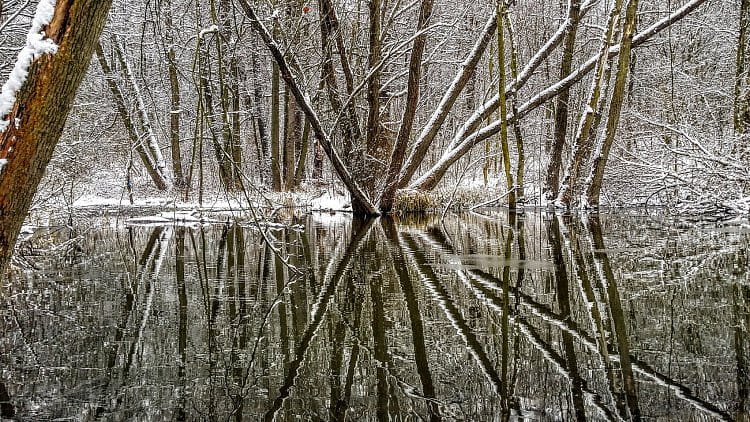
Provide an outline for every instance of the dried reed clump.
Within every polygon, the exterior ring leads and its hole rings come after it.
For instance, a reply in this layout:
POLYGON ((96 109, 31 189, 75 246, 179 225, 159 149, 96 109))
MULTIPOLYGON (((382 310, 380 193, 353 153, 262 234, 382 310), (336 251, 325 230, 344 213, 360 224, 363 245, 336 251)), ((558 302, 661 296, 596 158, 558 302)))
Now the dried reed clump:
POLYGON ((451 188, 449 189, 439 189, 431 191, 421 191, 409 189, 399 190, 397 193, 394 208, 395 212, 399 214, 441 212, 450 203, 450 210, 460 210, 467 209, 476 204, 486 200, 490 196, 495 193, 486 188, 461 188, 455 189, 451 188))
POLYGON ((399 214, 416 213, 423 213, 437 211, 439 208, 440 203, 434 192, 426 191, 421 191, 410 189, 404 189, 402 190, 398 190, 395 198, 394 207, 395 212, 399 214))

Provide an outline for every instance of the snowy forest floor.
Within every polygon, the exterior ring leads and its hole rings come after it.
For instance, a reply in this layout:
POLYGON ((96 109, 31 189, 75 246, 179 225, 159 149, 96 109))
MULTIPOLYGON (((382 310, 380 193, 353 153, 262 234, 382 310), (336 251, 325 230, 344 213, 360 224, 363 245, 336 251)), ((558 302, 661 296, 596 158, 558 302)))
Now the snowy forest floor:
MULTIPOLYGON (((152 190, 136 192, 131 200, 125 190, 91 191, 74 195, 60 195, 45 201, 39 201, 27 218, 27 226, 41 227, 62 224, 74 217, 90 217, 104 214, 119 215, 125 218, 140 218, 142 222, 162 223, 168 221, 197 222, 218 215, 228 218, 268 221, 275 221, 279 215, 288 216, 306 214, 312 212, 351 213, 351 201, 343 188, 335 184, 307 186, 295 192, 273 192, 257 190, 250 192, 206 192, 201 201, 194 191, 186 201, 180 192, 167 194, 152 190)), ((399 192, 395 209, 397 214, 419 213, 441 215, 448 210, 457 212, 505 205, 505 195, 499 188, 473 185, 467 185, 424 192, 405 190, 399 192)), ((750 196, 738 200, 719 203, 708 201, 682 201, 670 206, 637 203, 602 206, 602 211, 613 213, 652 212, 677 216, 692 221, 748 221, 750 217, 750 196)), ((550 207, 542 201, 539 190, 529 186, 526 190, 524 209, 528 211, 540 210, 562 212, 567 211, 550 207)), ((592 210, 570 210, 576 213, 586 213, 592 210)))

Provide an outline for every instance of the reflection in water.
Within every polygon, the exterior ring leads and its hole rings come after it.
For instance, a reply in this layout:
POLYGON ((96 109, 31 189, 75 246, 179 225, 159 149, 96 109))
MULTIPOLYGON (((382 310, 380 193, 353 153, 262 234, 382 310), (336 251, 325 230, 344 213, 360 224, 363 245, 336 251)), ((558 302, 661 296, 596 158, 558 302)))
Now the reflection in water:
POLYGON ((0 382, 0 416, 9 419, 15 417, 15 409, 11 402, 11 399, 4 383, 0 382))
POLYGON ((19 275, 5 288, 0 313, 0 417, 21 419, 182 420, 585 420, 696 419, 748 421, 750 409, 750 278, 748 274, 748 234, 724 229, 679 229, 641 218, 606 216, 578 220, 568 216, 498 214, 451 216, 443 222, 382 220, 363 223, 309 216, 302 228, 259 228, 235 223, 194 227, 135 227, 89 231, 75 256, 39 257, 38 270, 19 275))

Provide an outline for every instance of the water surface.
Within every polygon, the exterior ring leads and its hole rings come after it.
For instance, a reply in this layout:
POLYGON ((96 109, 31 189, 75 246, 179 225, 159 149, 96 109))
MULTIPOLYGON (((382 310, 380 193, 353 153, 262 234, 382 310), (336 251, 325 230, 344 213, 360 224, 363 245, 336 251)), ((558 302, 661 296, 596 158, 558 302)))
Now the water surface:
POLYGON ((3 417, 24 420, 551 420, 747 420, 750 407, 750 286, 747 229, 721 226, 686 226, 644 217, 602 215, 585 219, 489 212, 436 219, 360 222, 345 217, 320 214, 286 222, 289 227, 258 227, 242 224, 124 226, 103 220, 88 221, 72 228, 40 231, 21 247, 22 261, 34 267, 13 276, 0 295, 0 408, 3 417))

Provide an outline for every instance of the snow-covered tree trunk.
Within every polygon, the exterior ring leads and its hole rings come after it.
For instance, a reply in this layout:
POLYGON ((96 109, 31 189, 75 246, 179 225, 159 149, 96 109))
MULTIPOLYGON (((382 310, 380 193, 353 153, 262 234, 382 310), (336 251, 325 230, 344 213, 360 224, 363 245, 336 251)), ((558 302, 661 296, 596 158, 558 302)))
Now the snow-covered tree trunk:
POLYGON ((132 148, 137 152, 146 170, 157 189, 164 190, 168 188, 168 181, 163 174, 159 170, 151 156, 141 140, 125 101, 125 96, 121 87, 118 83, 117 78, 106 58, 102 46, 98 43, 96 49, 96 56, 105 78, 108 87, 112 95, 117 112, 126 131, 132 148))
MULTIPOLYGON (((546 178, 544 190, 547 199, 552 200, 557 195, 559 186, 559 173, 562 162, 562 154, 568 132, 569 98, 570 100, 569 88, 564 88, 556 98, 554 128, 554 139, 550 158, 546 172, 546 178)), ((571 73, 578 25, 580 12, 580 0, 570 0, 568 7, 568 19, 571 23, 566 34, 562 56, 562 62, 560 68, 560 80, 564 79, 571 73)))
POLYGON ((595 136, 590 136, 595 129, 595 122, 597 118, 597 111, 600 107, 602 92, 611 75, 611 63, 606 53, 614 41, 619 23, 622 6, 622 0, 616 0, 608 21, 607 30, 604 35, 599 59, 589 95, 586 109, 582 115, 581 120, 573 142, 571 158, 566 167, 556 202, 565 207, 569 207, 574 194, 579 188, 581 176, 585 165, 591 157, 595 136))
POLYGON ((590 176, 587 184, 586 197, 588 206, 598 207, 605 169, 610 150, 614 142, 620 119, 629 68, 633 36, 636 28, 638 0, 630 0, 627 8, 620 46, 618 61, 618 68, 615 80, 607 123, 605 137, 600 148, 595 155, 590 176))
MULTIPOLYGON (((440 160, 429 170, 412 183, 409 187, 424 190, 430 190, 437 186, 447 170, 461 157, 472 148, 475 143, 469 146, 464 143, 472 139, 470 135, 478 130, 483 122, 496 112, 500 104, 499 95, 495 95, 479 107, 466 121, 456 133, 444 152, 440 160)), ((539 67, 554 51, 564 39, 568 29, 573 23, 569 18, 562 22, 554 33, 529 60, 521 71, 514 78, 507 88, 507 95, 515 98, 520 90, 536 72, 539 67)), ((579 17, 583 16, 591 7, 594 1, 588 0, 582 7, 579 17)), ((514 105, 514 115, 519 115, 514 105)))
POLYGON ((3 86, 0 102, 0 279, 4 275, 22 224, 30 207, 35 192, 62 132, 77 90, 86 72, 111 4, 110 0, 41 0, 28 35, 26 47, 21 52, 10 80, 3 86))
POLYGON ((357 182, 352 176, 349 170, 339 156, 326 132, 323 128, 318 116, 312 108, 309 95, 303 92, 294 77, 285 57, 280 50, 277 44, 265 26, 259 19, 252 5, 246 0, 239 0, 241 7, 250 20, 251 24, 261 37, 272 55, 279 68, 280 75, 293 95, 295 100, 309 121, 313 132, 332 163, 335 171, 350 193, 352 201, 352 208, 356 214, 364 216, 378 216, 379 212, 357 182))
POLYGON ((132 71, 130 63, 128 59, 123 41, 119 39, 113 40, 114 46, 114 50, 122 66, 124 74, 126 80, 131 86, 140 118, 142 130, 142 135, 145 139, 144 142, 158 172, 169 186, 170 182, 167 176, 166 165, 158 140, 152 126, 139 85, 132 71))
POLYGON ((420 94, 420 88, 422 72, 422 60, 426 45, 427 33, 423 32, 429 24, 432 13, 434 0, 422 0, 416 32, 422 32, 415 38, 410 57, 406 104, 399 129, 391 156, 384 190, 381 195, 379 203, 380 210, 385 213, 391 212, 395 199, 400 173, 405 157, 415 120, 420 94))
MULTIPOLYGON (((433 166, 410 184, 409 188, 421 190, 430 190, 436 187, 453 164, 467 154, 473 147, 492 136, 500 132, 500 120, 495 121, 484 128, 479 129, 481 122, 495 111, 499 104, 497 95, 476 111, 457 133, 447 149, 433 166)), ((540 91, 518 107, 508 121, 512 123, 559 95, 561 91, 579 82, 595 67, 600 55, 595 55, 584 62, 567 77, 540 91)), ((637 34, 632 41, 632 48, 642 45, 666 28, 679 21, 704 4, 708 0, 689 0, 672 13, 637 34)), ((517 90, 536 67, 531 65, 536 63, 537 54, 522 71, 512 89, 517 90)), ((607 53, 608 57, 613 58, 619 54, 621 45, 617 44, 609 49, 607 53)), ((544 47, 541 51, 551 52, 544 47)), ((584 10, 589 6, 583 6, 584 10)))
POLYGON ((421 164, 434 139, 437 135, 456 101, 471 77, 492 38, 496 29, 497 17, 493 14, 487 21, 481 33, 472 50, 462 64, 458 73, 446 91, 436 109, 416 140, 413 149, 405 163, 400 179, 399 186, 403 187, 407 185, 421 164))

